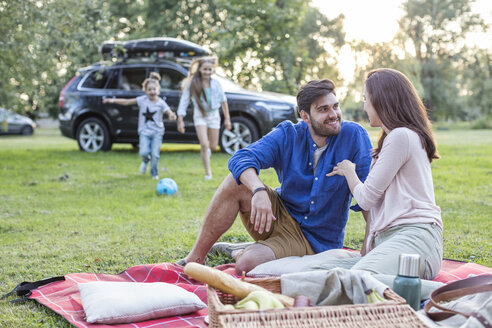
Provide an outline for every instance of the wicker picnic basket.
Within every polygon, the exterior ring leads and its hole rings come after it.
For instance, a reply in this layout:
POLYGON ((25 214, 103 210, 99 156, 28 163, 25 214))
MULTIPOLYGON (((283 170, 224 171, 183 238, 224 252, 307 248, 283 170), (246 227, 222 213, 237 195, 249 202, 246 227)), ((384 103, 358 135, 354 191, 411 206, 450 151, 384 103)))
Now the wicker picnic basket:
MULTIPOLYGON (((415 312, 406 304, 404 299, 389 288, 384 293, 384 297, 389 301, 384 303, 329 306, 323 306, 264 310, 260 311, 254 310, 229 310, 224 307, 225 304, 234 304, 239 300, 231 294, 224 293, 210 286, 207 286, 208 309, 209 315, 209 327, 213 328, 274 327, 310 328, 315 327, 351 327, 400 327, 404 328, 417 327, 427 327, 417 316, 415 312)), ((245 281, 258 285, 272 292, 281 293, 280 277, 272 278, 246 278, 245 281)))

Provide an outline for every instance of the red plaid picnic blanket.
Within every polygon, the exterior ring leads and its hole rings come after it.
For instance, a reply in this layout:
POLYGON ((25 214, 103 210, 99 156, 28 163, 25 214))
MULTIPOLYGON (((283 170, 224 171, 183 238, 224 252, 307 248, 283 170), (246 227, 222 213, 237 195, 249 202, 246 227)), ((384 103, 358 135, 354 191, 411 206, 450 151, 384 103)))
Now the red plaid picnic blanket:
MULTIPOLYGON (((29 297, 46 306, 61 315, 73 325, 77 327, 92 328, 92 327, 143 328, 157 327, 162 328, 207 327, 203 318, 209 313, 206 308, 188 315, 162 318, 128 324, 115 324, 111 325, 87 323, 84 319, 84 313, 77 284, 98 281, 142 282, 146 283, 163 282, 174 284, 196 294, 203 302, 207 303, 207 296, 206 287, 183 273, 183 267, 172 263, 159 263, 161 264, 140 265, 131 267, 118 275, 90 273, 74 273, 65 275, 65 280, 55 282, 39 287, 33 291, 29 297)), ((234 264, 220 265, 216 268, 231 274, 235 272, 234 264)))
MULTIPOLYGON (((156 319, 136 323, 108 325, 100 324, 89 324, 84 319, 84 313, 81 303, 77 284, 94 281, 150 282, 164 282, 174 284, 196 294, 202 301, 207 302, 205 286, 184 274, 181 266, 171 263, 159 263, 161 264, 140 265, 132 267, 117 275, 105 274, 74 273, 66 275, 64 281, 58 281, 36 288, 29 297, 48 307, 68 320, 74 326, 87 328, 98 327, 137 328, 166 327, 170 328, 193 327, 208 327, 203 321, 208 312, 206 308, 188 315, 156 319)), ((448 260, 444 260, 441 270, 434 280, 445 283, 465 278, 472 274, 477 275, 492 274, 492 269, 478 264, 448 260)), ((220 265, 216 268, 231 274, 235 273, 234 264, 220 265)))

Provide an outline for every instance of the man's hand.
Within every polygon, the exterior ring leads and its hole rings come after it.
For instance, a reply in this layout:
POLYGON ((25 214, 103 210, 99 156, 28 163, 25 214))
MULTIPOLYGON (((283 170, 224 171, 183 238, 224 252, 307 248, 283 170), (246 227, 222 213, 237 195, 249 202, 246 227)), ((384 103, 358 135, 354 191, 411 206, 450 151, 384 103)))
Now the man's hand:
POLYGON ((261 234, 265 231, 269 232, 271 227, 272 221, 277 219, 273 215, 272 209, 272 205, 270 199, 266 190, 262 190, 255 193, 252 198, 251 203, 251 213, 250 220, 251 224, 254 224, 254 230, 261 234))
POLYGON ((346 176, 351 172, 355 172, 356 165, 350 161, 348 160, 343 160, 343 161, 336 164, 338 165, 334 167, 332 172, 331 172, 325 175, 327 176, 331 176, 335 175, 346 176))
POLYGON ((184 123, 183 118, 182 116, 178 116, 177 123, 177 129, 180 133, 184 133, 185 131, 184 123))

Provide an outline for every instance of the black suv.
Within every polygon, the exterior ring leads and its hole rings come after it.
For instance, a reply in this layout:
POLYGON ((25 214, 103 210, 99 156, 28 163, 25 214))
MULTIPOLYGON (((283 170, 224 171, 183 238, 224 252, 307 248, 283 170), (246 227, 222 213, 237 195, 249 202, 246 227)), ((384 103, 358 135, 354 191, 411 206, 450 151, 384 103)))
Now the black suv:
MULTIPOLYGON (((76 139, 81 150, 91 152, 110 150, 113 143, 125 143, 138 144, 137 126, 138 122, 138 106, 122 106, 114 104, 103 104, 102 99, 107 97, 132 98, 142 95, 141 84, 150 72, 158 72, 161 77, 161 94, 172 110, 176 111, 179 103, 182 81, 187 76, 189 64, 194 57, 206 55, 208 51, 196 44, 186 41, 170 38, 152 38, 129 41, 121 43, 105 43, 101 48, 101 52, 118 58, 115 62, 93 64, 89 67, 81 69, 78 74, 70 80, 60 93, 59 105, 60 109, 59 118, 61 131, 64 136, 76 139)), ((216 75, 226 93, 231 117, 232 131, 221 129, 219 140, 222 151, 231 154, 259 139, 279 123, 285 120, 297 122, 295 98, 287 95, 262 92, 262 93, 245 90, 226 78, 216 75)), ((185 121, 186 133, 182 134, 177 131, 176 121, 169 121, 164 116, 165 132, 163 142, 198 143, 193 123, 193 109, 190 103, 185 121)))

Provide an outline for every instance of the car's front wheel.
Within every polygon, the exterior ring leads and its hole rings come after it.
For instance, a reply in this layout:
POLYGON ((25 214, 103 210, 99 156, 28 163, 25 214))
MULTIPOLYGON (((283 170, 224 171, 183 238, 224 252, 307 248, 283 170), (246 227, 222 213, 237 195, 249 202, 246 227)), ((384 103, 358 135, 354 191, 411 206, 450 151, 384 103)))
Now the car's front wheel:
POLYGON ((107 151, 111 149, 112 144, 110 139, 109 132, 107 127, 100 119, 96 118, 88 118, 83 121, 78 127, 76 135, 79 147, 80 150, 88 152, 107 151))
POLYGON ((222 151, 232 155, 238 150, 246 147, 257 140, 258 140, 259 136, 258 128, 256 126, 250 119, 243 117, 231 117, 231 130, 229 131, 223 128, 220 138, 220 146, 222 151))
POLYGON ((20 132, 23 135, 32 135, 34 131, 32 127, 28 125, 27 125, 23 127, 20 132))

